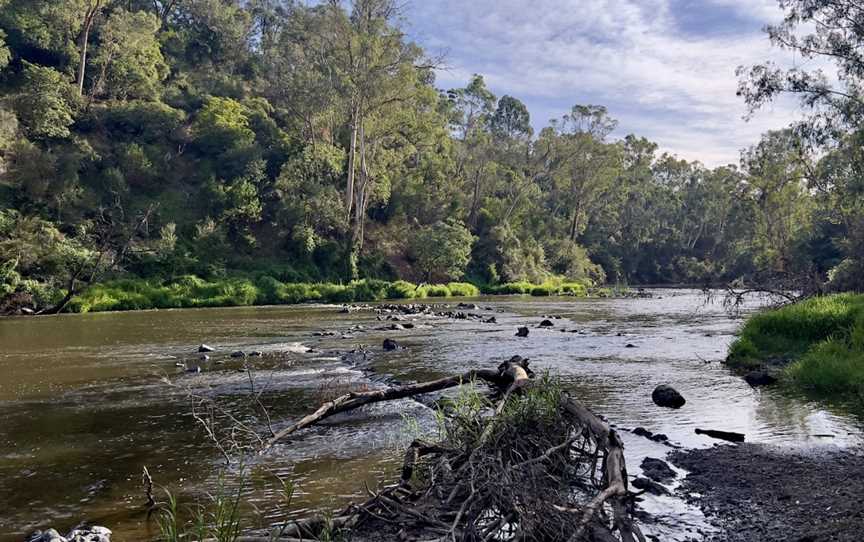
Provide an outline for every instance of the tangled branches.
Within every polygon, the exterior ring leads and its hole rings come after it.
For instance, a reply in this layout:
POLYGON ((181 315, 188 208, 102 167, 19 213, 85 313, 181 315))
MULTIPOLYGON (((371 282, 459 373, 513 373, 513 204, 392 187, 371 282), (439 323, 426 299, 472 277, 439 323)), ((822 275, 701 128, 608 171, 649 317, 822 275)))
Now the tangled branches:
MULTIPOLYGON (((527 361, 517 356, 500 366, 497 371, 475 372, 473 376, 484 380, 492 386, 492 396, 483 397, 471 387, 463 387, 456 399, 445 401, 438 443, 414 441, 406 452, 400 483, 374 495, 362 504, 352 506, 339 515, 344 540, 428 540, 478 542, 503 541, 645 541, 632 519, 621 440, 610 427, 576 400, 566 395, 555 380, 547 377, 534 379, 527 361)), ((349 394, 330 402, 301 422, 303 428, 324 417, 325 413, 367 397, 363 394, 349 394)), ((294 536, 319 536, 311 523, 298 523, 293 530, 294 536)), ((407 388, 392 388, 388 395, 405 397, 407 388)), ((413 385, 427 391, 430 383, 413 385)))

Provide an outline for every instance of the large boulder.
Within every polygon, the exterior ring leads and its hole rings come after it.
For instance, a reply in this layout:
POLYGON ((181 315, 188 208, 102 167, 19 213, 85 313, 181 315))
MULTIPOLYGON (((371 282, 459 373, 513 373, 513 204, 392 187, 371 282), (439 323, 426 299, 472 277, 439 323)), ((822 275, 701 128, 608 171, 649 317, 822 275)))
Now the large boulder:
POLYGON ((543 328, 544 327, 553 327, 554 323, 547 319, 545 319, 540 322, 539 327, 543 328))
POLYGON ((527 337, 529 334, 529 328, 524 326, 517 328, 516 336, 519 337, 527 337))
POLYGON ((672 408, 677 409, 683 406, 686 402, 683 396, 676 390, 668 385, 664 384, 656 387, 652 394, 652 399, 655 404, 662 407, 672 408))
POLYGON ((641 466, 642 470, 645 476, 656 482, 668 482, 677 477, 676 473, 665 461, 655 458, 647 457, 642 461, 641 466))

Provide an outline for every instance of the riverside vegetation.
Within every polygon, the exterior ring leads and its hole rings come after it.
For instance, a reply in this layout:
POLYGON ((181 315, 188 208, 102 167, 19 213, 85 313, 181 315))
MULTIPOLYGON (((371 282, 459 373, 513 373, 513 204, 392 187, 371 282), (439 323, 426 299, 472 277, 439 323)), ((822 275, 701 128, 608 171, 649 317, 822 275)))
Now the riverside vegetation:
POLYGON ((784 377, 798 387, 826 396, 842 399, 856 399, 864 405, 864 294, 838 294, 818 297, 752 316, 745 324, 738 339, 732 344, 727 362, 730 366, 746 369, 767 367, 782 371, 784 377))
MULTIPOLYGON (((741 154, 740 164, 711 168, 661 152, 654 143, 636 135, 614 136, 618 124, 603 105, 578 104, 537 131, 526 107, 516 96, 497 96, 478 73, 457 88, 436 87, 435 72, 447 62, 405 37, 397 4, 391 0, 305 3, 280 0, 0 0, 0 297, 5 311, 57 312, 98 307, 192 306, 258 302, 282 287, 258 284, 263 274, 286 284, 342 283, 347 291, 360 279, 441 283, 464 280, 482 288, 554 279, 579 283, 701 283, 741 280, 751 284, 837 290, 861 288, 864 211, 862 188, 857 74, 864 63, 850 52, 861 37, 855 28, 841 41, 815 35, 805 48, 785 38, 813 16, 844 20, 835 3, 812 9, 806 2, 787 2, 788 21, 768 31, 778 45, 837 60, 843 94, 801 71, 785 74, 766 64, 741 71, 741 93, 753 110, 786 90, 803 97, 814 118, 769 134, 741 154), (170 291, 189 274, 197 276, 216 291, 179 301, 170 291)), ((286 286, 285 299, 328 298, 336 287, 286 286)))
MULTIPOLYGON (((416 299, 450 297, 475 297, 481 295, 481 289, 471 283, 459 282, 430 285, 424 284, 418 285, 405 281, 388 281, 365 279, 342 284, 328 283, 283 283, 267 274, 256 278, 228 278, 206 281, 196 276, 184 276, 165 281, 150 281, 139 279, 129 279, 110 281, 92 286, 69 303, 68 309, 73 312, 96 312, 101 311, 263 305, 268 304, 293 304, 305 302, 343 303, 377 301, 388 299, 416 299)), ((482 292, 488 294, 523 294, 535 296, 586 296, 589 290, 584 283, 570 282, 549 279, 542 284, 519 282, 484 286, 482 292)), ((605 295, 606 290, 599 290, 598 294, 605 295)))

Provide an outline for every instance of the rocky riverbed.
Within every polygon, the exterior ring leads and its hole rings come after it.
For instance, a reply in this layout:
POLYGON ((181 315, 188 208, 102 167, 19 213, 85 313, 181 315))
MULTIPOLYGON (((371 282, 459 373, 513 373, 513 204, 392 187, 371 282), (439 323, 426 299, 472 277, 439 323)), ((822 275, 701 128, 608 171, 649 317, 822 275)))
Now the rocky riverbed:
POLYGON ((669 455, 673 463, 689 472, 679 491, 689 502, 699 506, 711 523, 720 528, 719 532, 709 535, 705 540, 731 542, 856 542, 864 539, 864 505, 861 500, 864 490, 864 453, 861 449, 793 451, 787 448, 755 444, 743 444, 738 446, 720 445, 708 449, 678 450, 669 455))

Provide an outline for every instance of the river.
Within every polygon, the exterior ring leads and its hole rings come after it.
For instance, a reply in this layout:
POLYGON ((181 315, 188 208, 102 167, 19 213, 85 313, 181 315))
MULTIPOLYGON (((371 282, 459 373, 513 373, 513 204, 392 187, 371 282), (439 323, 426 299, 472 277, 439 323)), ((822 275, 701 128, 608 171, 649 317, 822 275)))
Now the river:
MULTIPOLYGON (((729 317, 718 302, 708 303, 700 291, 652 289, 653 298, 628 299, 492 297, 475 300, 485 317, 494 315, 498 323, 414 316, 415 328, 395 331, 368 331, 382 325, 371 310, 341 313, 338 307, 321 305, 129 312, 0 319, 0 542, 19 541, 30 530, 52 526, 62 531, 84 519, 113 529, 115 542, 155 539, 156 528, 143 514, 142 468, 146 465, 158 487, 170 490, 187 506, 202 500, 221 483, 233 485, 238 466, 221 478, 223 460, 191 414, 189 391, 229 408, 249 404, 250 374, 277 429, 315 407, 330 391, 350 385, 381 385, 378 379, 421 380, 463 372, 468 368, 493 366, 515 354, 532 359, 532 368, 559 375, 576 396, 624 430, 641 426, 685 447, 711 447, 716 441, 693 433, 696 427, 746 433, 748 441, 791 447, 844 447, 861 444, 863 423, 855 417, 773 388, 754 390, 720 364, 741 320, 729 317), (688 399, 684 408, 674 411, 656 407, 649 398, 654 386, 669 382, 688 399), (374 372, 362 371, 340 359, 340 352, 368 345, 374 372), (380 342, 388 336, 407 348, 383 353, 380 342), (263 352, 264 356, 242 359, 229 357, 236 350, 263 352), (205 362, 196 351, 201 342, 216 349, 205 362), (532 327, 527 339, 514 336, 518 325, 532 327), (554 328, 536 327, 544 315, 552 318, 554 328), (358 324, 366 330, 344 334, 358 324)), ((301 432, 245 466, 245 524, 255 528, 321 508, 339 508, 373 488, 397 479, 402 448, 415 432, 435 430, 431 410, 416 401, 377 405, 301 432), (298 488, 289 510, 282 505, 279 478, 293 480, 298 488)), ((647 530, 666 540, 686 540, 709 528, 699 512, 670 497, 648 497, 641 505, 657 519, 647 530)), ((623 430, 630 474, 638 474, 642 457, 664 457, 670 448, 623 430)))

